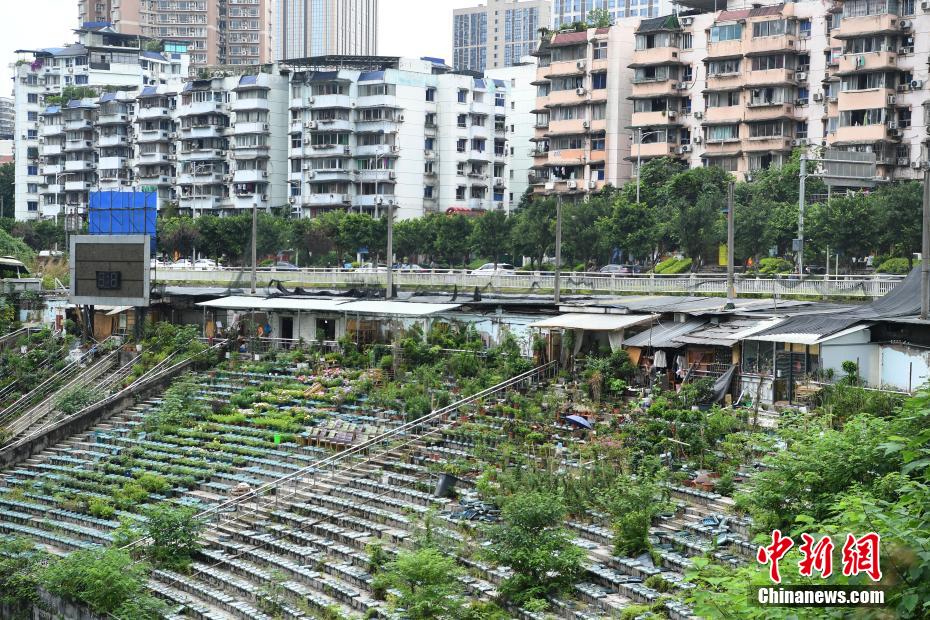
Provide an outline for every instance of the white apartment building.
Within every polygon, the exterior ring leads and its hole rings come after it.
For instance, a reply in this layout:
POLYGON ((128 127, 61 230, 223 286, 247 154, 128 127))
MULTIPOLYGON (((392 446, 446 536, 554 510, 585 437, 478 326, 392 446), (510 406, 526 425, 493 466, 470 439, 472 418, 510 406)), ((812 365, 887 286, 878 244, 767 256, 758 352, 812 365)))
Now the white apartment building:
MULTIPOLYGON (((67 204, 69 214, 80 215, 86 210, 88 189, 96 187, 99 177, 96 171, 101 158, 106 166, 126 157, 130 134, 118 123, 110 125, 111 118, 98 127, 96 119, 97 96, 88 99, 87 95, 105 91, 131 91, 146 85, 158 86, 178 81, 188 70, 188 56, 180 51, 158 52, 144 50, 147 39, 115 33, 109 28, 88 28, 78 30, 79 42, 61 47, 18 51, 21 57, 14 67, 15 152, 16 162, 15 218, 24 220, 63 215, 67 204), (120 139, 115 135, 125 135, 125 143, 120 139)), ((106 185, 125 180, 124 173, 115 174, 113 168, 105 168, 107 175, 102 182, 106 185)))
POLYGON ((536 76, 536 59, 532 56, 525 56, 517 65, 485 71, 487 78, 502 81, 509 85, 509 93, 507 115, 505 121, 507 140, 508 205, 510 209, 517 207, 521 197, 529 187, 529 177, 533 164, 531 145, 535 132, 533 111, 535 107, 536 87, 532 84, 536 76))
POLYGON ((378 215, 391 206, 400 220, 440 211, 509 210, 508 132, 509 82, 450 71, 449 67, 430 60, 360 57, 351 63, 344 58, 316 59, 315 66, 294 66, 291 78, 289 199, 296 214, 312 217, 330 209, 351 209, 378 215))

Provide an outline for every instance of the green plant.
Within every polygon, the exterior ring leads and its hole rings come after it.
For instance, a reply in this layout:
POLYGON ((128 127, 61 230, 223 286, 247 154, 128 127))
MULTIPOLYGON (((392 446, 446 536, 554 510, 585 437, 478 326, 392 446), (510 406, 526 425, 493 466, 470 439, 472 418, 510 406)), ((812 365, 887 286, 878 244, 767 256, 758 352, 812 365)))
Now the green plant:
POLYGON ((386 565, 383 570, 376 575, 375 581, 379 589, 392 589, 397 591, 397 595, 390 598, 391 607, 402 611, 402 617, 414 620, 425 620, 456 617, 463 605, 462 586, 457 577, 461 572, 454 560, 431 547, 425 547, 416 551, 400 553, 395 560, 386 565))
MULTIPOLYGON (((906 274, 910 272, 911 268, 911 262, 906 258, 888 258, 879 265, 876 270, 878 273, 901 274, 906 274)), ((914 261, 915 265, 920 261, 914 261)))
POLYGON ((792 262, 782 258, 776 257, 767 257, 761 259, 759 262, 759 273, 765 275, 778 275, 791 273, 794 269, 794 265, 792 262))
POLYGON ((200 549, 200 535, 206 523, 196 517, 196 510, 192 508, 159 504, 145 511, 146 520, 142 529, 151 542, 146 548, 146 554, 155 565, 177 568, 186 567, 190 562, 192 554, 200 549))
POLYGON ((98 498, 91 498, 88 503, 88 513, 95 517, 103 519, 110 519, 115 513, 115 508, 106 500, 98 498))
POLYGON ((692 258, 683 258, 679 259, 674 257, 670 257, 662 261, 655 266, 653 270, 655 274, 663 274, 667 275, 684 273, 690 269, 692 265, 692 258))

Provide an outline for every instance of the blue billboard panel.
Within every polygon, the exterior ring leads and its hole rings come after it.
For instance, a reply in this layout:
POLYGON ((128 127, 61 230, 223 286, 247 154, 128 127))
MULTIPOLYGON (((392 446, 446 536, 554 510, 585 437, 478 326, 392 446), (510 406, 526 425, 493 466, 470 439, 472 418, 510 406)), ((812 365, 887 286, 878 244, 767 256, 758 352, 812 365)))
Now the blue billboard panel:
POLYGON ((158 201, 157 193, 138 190, 125 191, 107 190, 107 191, 90 191, 88 217, 88 233, 92 235, 108 235, 145 234, 154 237, 156 233, 156 221, 158 201))

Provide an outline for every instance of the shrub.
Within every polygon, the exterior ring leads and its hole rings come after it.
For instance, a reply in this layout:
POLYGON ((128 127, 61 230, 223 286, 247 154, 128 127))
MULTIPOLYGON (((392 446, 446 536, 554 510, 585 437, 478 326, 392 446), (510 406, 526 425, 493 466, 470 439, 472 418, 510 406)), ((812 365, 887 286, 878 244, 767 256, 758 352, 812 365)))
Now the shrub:
POLYGON ((161 493, 168 489, 171 486, 167 479, 159 475, 147 472, 140 476, 137 480, 138 485, 148 493, 161 493))
POLYGON ((759 273, 767 275, 787 274, 792 272, 794 267, 793 263, 785 259, 777 257, 768 257, 760 259, 759 273))
POLYGON ((679 259, 674 257, 670 257, 662 261, 656 265, 653 271, 657 274, 679 274, 688 271, 692 265, 692 258, 683 258, 679 259))
POLYGON ((392 589, 398 593, 391 601, 391 607, 403 610, 403 617, 415 620, 423 620, 456 617, 463 603, 462 585, 457 578, 462 572, 453 559, 444 555, 434 548, 427 547, 417 551, 400 553, 394 561, 387 564, 382 572, 378 573, 375 580, 376 587, 381 590, 392 589))
POLYGON ((162 504, 145 510, 146 521, 143 526, 144 534, 152 540, 146 548, 146 552, 151 561, 157 565, 172 568, 184 568, 189 564, 193 553, 200 549, 200 535, 205 525, 201 519, 196 518, 196 509, 162 504))
MULTIPOLYGON (((890 258, 885 260, 878 266, 876 270, 878 273, 901 274, 906 274, 910 272, 911 268, 911 264, 907 258, 890 258)), ((915 266, 919 263, 915 261, 915 266)))
POLYGON ((95 517, 103 519, 110 519, 115 513, 115 508, 106 500, 98 498, 91 498, 88 503, 88 513, 95 517))

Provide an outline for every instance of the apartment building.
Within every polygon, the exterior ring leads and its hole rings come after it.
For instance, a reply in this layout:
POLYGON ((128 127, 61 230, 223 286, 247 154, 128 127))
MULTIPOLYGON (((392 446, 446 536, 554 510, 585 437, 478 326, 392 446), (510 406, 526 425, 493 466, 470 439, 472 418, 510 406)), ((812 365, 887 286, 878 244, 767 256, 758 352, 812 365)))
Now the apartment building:
POLYGON ((630 178, 629 155, 630 151, 629 124, 632 69, 618 60, 631 58, 636 20, 624 20, 608 28, 593 28, 577 31, 562 31, 544 36, 536 53, 538 64, 536 75, 535 133, 531 150, 533 161, 529 182, 535 193, 563 193, 582 195, 608 184, 619 185, 630 178))
POLYGON ((601 10, 606 11, 613 23, 628 18, 645 18, 654 17, 671 13, 673 9, 671 0, 552 0, 551 25, 552 30, 558 30, 564 26, 568 26, 576 22, 585 22, 590 12, 594 10, 601 10))
POLYGON ((297 59, 325 55, 375 55, 378 51, 378 24, 379 0, 277 0, 276 15, 274 22, 275 32, 274 58, 278 60, 297 59))
POLYGON ((249 65, 272 62, 273 52, 272 28, 274 5, 273 0, 79 0, 79 21, 81 25, 107 23, 121 33, 139 35, 162 40, 183 41, 191 56, 191 65, 196 67, 222 65, 249 65))
POLYGON ((520 62, 509 67, 489 70, 485 72, 486 77, 506 83, 509 89, 507 114, 504 123, 507 138, 506 149, 507 160, 508 210, 516 208, 522 196, 529 187, 529 173, 532 172, 533 160, 529 147, 535 134, 534 110, 536 102, 536 87, 533 83, 536 75, 536 59, 532 56, 525 56, 520 62))
POLYGON ((12 98, 0 97, 0 140, 12 140, 14 136, 14 125, 15 119, 14 102, 12 98))
POLYGON ((453 66, 457 69, 481 71, 519 64, 521 58, 532 53, 536 46, 539 28, 548 27, 551 13, 551 0, 490 0, 484 5, 453 10, 453 66))
POLYGON ((794 149, 825 146, 877 154, 879 180, 918 177, 921 160, 926 161, 927 122, 927 59, 930 55, 930 6, 879 0, 850 0, 827 5, 817 2, 800 2, 712 12, 672 15, 642 21, 637 29, 632 61, 634 110, 629 124, 634 138, 632 160, 671 156, 693 165, 717 165, 744 179, 754 171, 782 164, 794 149))
POLYGON ((508 171, 508 81, 458 73, 434 60, 360 57, 349 63, 346 58, 314 59, 314 66, 294 66, 291 78, 289 199, 296 215, 313 217, 331 209, 350 209, 377 215, 390 206, 401 220, 448 209, 468 211, 509 210, 508 171))
POLYGON ((89 93, 131 91, 144 86, 160 86, 179 81, 188 71, 188 56, 181 52, 155 52, 144 49, 149 40, 114 32, 108 27, 78 29, 79 42, 61 47, 18 51, 21 57, 14 67, 15 155, 16 162, 15 215, 16 219, 35 219, 63 214, 80 215, 86 210, 88 190, 100 181, 105 187, 125 177, 113 167, 104 168, 104 181, 97 172, 99 163, 108 166, 115 162, 111 158, 125 158, 126 147, 119 134, 129 143, 129 133, 106 117, 99 129, 96 123, 97 98, 85 98, 89 93), (102 142, 98 142, 98 129, 102 131, 102 142), (64 93, 69 100, 61 100, 64 93))

